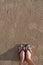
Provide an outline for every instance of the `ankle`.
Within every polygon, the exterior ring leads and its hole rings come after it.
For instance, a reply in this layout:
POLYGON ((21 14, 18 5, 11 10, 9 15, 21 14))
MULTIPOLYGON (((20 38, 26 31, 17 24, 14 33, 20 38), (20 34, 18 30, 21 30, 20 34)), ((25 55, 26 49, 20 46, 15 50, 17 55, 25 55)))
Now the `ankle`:
POLYGON ((20 65, 24 65, 24 62, 22 61, 20 61, 20 65))
POLYGON ((27 59, 27 63, 30 63, 32 60, 33 59, 27 59))

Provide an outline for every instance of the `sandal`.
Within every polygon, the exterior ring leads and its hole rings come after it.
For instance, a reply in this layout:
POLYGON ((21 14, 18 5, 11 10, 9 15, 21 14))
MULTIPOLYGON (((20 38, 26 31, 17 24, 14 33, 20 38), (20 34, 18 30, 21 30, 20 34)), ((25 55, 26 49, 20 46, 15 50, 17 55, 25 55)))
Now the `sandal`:
POLYGON ((20 56, 20 54, 22 50, 25 52, 25 46, 26 45, 22 44, 20 46, 19 44, 18 52, 19 54, 19 58, 20 56))
POLYGON ((32 52, 32 46, 28 44, 26 44, 25 47, 26 53, 27 51, 28 50, 31 54, 32 52))

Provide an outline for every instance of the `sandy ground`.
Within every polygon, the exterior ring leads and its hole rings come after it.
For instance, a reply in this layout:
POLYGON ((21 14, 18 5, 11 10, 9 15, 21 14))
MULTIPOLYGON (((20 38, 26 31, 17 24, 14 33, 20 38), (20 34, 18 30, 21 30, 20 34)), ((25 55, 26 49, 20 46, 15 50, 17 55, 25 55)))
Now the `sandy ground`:
MULTIPOLYGON (((0 0, 0 65, 19 65, 18 52, 17 53, 18 47, 18 45, 22 43, 27 43, 32 45, 33 53, 32 54, 32 58, 35 64, 38 65, 43 65, 43 0, 0 0)), ((25 65, 27 65, 26 63, 25 65)))

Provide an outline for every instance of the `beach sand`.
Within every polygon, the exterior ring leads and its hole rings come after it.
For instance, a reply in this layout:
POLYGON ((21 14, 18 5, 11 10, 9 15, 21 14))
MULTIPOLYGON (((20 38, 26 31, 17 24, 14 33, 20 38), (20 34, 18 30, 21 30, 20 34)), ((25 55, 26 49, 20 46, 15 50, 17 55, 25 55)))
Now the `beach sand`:
MULTIPOLYGON (((18 45, 20 44, 24 44, 22 43, 26 44, 30 44, 32 47, 33 52, 32 53, 32 58, 35 64, 38 65, 43 65, 43 0, 0 0, 0 65, 19 65, 19 61, 18 50, 18 45)), ((27 63, 24 64, 27 65, 27 63)))

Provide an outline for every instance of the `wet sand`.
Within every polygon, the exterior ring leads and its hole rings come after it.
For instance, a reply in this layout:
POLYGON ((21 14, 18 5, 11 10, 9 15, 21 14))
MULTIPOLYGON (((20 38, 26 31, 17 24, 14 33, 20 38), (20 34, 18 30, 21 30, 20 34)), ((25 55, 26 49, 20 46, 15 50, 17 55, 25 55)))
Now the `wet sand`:
MULTIPOLYGON (((43 0, 0 0, 0 65, 19 65, 19 61, 18 52, 17 53, 18 49, 18 45, 23 43, 26 44, 27 44, 27 43, 32 45, 32 51, 33 49, 32 58, 33 60, 36 65, 43 65, 43 0)), ((27 65, 26 63, 25 65, 27 65)))

